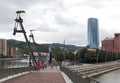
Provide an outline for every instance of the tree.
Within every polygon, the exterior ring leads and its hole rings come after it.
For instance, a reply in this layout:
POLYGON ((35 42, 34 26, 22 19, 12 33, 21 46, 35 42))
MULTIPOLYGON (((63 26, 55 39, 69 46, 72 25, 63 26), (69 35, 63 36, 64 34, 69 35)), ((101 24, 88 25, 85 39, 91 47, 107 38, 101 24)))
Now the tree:
POLYGON ((96 53, 93 51, 87 51, 85 55, 85 57, 84 62, 87 63, 95 63, 96 61, 96 53))
POLYGON ((65 57, 65 60, 74 60, 74 53, 72 51, 69 50, 65 51, 64 57, 65 55, 64 59, 65 57))
POLYGON ((84 58, 85 60, 85 55, 87 51, 87 48, 83 48, 85 49, 79 49, 79 50, 76 54, 76 60, 78 60, 80 62, 85 62, 84 58))
POLYGON ((59 62, 62 62, 64 58, 63 54, 60 48, 57 48, 53 50, 52 54, 55 59, 59 62))

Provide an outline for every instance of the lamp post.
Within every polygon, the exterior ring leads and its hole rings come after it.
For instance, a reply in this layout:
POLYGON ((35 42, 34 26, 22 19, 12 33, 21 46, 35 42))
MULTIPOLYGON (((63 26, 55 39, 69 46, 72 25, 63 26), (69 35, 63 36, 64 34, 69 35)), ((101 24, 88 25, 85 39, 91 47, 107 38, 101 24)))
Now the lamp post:
POLYGON ((65 65, 65 38, 64 40, 64 67, 65 65))
POLYGON ((49 64, 51 64, 52 60, 51 48, 50 46, 49 49, 49 53, 50 57, 49 60, 49 64))
POLYGON ((116 53, 116 61, 118 57, 119 48, 116 53))
POLYGON ((107 53, 105 57, 105 62, 107 62, 107 53))
POLYGON ((97 62, 98 64, 99 57, 99 53, 100 51, 98 50, 97 58, 97 62))

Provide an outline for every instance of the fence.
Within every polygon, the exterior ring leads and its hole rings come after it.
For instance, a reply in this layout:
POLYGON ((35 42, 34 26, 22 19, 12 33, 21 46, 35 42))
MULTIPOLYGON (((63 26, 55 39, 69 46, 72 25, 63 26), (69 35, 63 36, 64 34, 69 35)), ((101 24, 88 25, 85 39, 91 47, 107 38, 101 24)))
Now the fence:
POLYGON ((29 67, 21 67, 19 68, 11 68, 3 69, 5 68, 0 69, 0 79, 10 76, 20 73, 24 72, 29 71, 29 67))

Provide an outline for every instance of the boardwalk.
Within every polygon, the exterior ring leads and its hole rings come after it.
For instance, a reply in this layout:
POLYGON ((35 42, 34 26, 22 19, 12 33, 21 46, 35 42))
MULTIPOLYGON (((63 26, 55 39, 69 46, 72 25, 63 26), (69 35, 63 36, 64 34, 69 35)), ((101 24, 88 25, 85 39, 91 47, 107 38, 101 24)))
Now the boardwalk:
POLYGON ((51 69, 52 68, 48 68, 45 70, 41 70, 37 72, 35 71, 34 73, 34 71, 24 75, 16 77, 17 78, 10 79, 3 82, 1 83, 65 83, 65 81, 60 72, 57 68, 56 66, 55 68, 51 69))

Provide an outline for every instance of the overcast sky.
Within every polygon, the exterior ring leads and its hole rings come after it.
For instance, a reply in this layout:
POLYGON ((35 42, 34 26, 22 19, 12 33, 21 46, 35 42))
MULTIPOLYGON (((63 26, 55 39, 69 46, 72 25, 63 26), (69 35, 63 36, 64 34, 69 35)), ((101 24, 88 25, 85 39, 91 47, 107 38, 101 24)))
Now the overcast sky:
POLYGON ((1 26, 0 33, 0 38, 8 39, 25 40, 23 34, 17 34, 14 36, 12 35, 14 26, 14 20, 16 17, 16 13, 14 13, 18 10, 23 10, 27 12, 24 14, 22 14, 22 17, 24 21, 25 22, 23 24, 28 36, 29 34, 29 30, 33 29, 36 30, 33 33, 35 37, 36 42, 41 44, 44 43, 63 43, 64 39, 66 40, 66 44, 71 44, 80 46, 84 46, 87 45, 87 22, 88 18, 93 17, 98 19, 99 21, 99 38, 100 42, 106 37, 113 37, 114 35, 114 33, 120 33, 120 0, 0 0, 0 28, 1 26))

